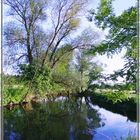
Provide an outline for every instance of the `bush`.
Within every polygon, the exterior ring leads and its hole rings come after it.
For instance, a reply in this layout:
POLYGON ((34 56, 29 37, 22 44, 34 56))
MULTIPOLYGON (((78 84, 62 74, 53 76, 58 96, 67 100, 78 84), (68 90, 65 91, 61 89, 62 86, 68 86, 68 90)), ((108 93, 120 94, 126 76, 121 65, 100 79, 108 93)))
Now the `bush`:
POLYGON ((50 85, 51 79, 50 69, 46 66, 42 68, 41 68, 38 66, 34 64, 30 65, 23 64, 25 65, 20 65, 21 72, 20 75, 21 73, 21 78, 29 88, 32 91, 37 94, 44 94, 44 92, 49 91, 51 88, 51 83, 50 85))

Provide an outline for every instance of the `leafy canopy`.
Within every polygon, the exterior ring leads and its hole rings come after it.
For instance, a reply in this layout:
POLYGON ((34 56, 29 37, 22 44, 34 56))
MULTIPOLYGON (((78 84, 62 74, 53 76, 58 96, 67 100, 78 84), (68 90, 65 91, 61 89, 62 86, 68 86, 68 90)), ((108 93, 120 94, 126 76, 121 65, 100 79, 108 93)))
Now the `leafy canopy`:
POLYGON ((136 22, 138 10, 136 6, 133 6, 122 12, 122 14, 118 16, 116 16, 112 5, 113 1, 111 0, 101 0, 97 11, 91 10, 90 13, 89 19, 91 22, 93 18, 94 20, 96 25, 102 29, 104 30, 107 29, 109 30, 108 34, 101 44, 97 46, 94 46, 90 51, 90 53, 94 53, 97 52, 100 54, 106 54, 111 55, 115 53, 120 53, 120 51, 125 50, 126 50, 126 53, 124 57, 126 63, 124 66, 124 68, 114 73, 116 74, 112 75, 114 78, 112 79, 117 79, 118 75, 119 76, 126 78, 126 83, 131 83, 134 85, 136 84, 137 64, 138 51, 137 50, 137 30, 136 32, 137 26, 137 20, 136 22))

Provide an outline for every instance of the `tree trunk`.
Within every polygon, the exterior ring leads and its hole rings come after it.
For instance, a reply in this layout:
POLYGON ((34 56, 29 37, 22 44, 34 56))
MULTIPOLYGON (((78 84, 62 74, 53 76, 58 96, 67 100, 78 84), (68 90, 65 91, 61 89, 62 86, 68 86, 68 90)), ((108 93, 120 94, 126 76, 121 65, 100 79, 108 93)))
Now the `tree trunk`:
POLYGON ((29 64, 32 64, 33 59, 32 52, 30 44, 30 33, 28 31, 27 36, 27 48, 28 58, 29 64))
POLYGON ((82 79, 83 81, 83 72, 81 70, 81 77, 80 75, 81 80, 80 78, 81 83, 80 86, 81 84, 80 88, 80 92, 84 91, 83 90, 82 79))

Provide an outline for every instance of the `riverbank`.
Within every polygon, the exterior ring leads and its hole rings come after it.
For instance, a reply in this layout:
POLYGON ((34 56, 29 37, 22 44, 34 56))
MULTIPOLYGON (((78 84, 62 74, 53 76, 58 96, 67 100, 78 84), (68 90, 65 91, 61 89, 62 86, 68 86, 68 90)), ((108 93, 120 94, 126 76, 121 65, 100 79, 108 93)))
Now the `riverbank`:
POLYGON ((4 91, 3 106, 10 108, 11 108, 17 105, 22 105, 26 104, 30 102, 44 102, 51 101, 53 102, 56 98, 61 96, 66 97, 77 97, 75 98, 82 97, 90 97, 90 98, 93 103, 105 108, 113 112, 115 111, 116 112, 125 116, 129 116, 130 119, 136 121, 136 117, 137 99, 137 95, 132 92, 128 91, 108 90, 99 89, 95 90, 89 90, 79 93, 60 92, 58 93, 47 93, 42 96, 38 94, 29 93, 26 87, 22 85, 19 85, 17 86, 6 87, 5 85, 4 91), (28 93, 28 96, 26 96, 26 100, 24 99, 23 101, 23 99, 27 93, 28 93))
POLYGON ((105 93, 95 92, 91 92, 89 93, 88 91, 88 96, 89 94, 91 102, 95 105, 98 104, 98 106, 105 108, 108 110, 112 111, 112 112, 121 114, 125 116, 127 116, 131 119, 129 120, 135 121, 137 120, 136 116, 137 112, 137 96, 136 94, 132 94, 132 95, 126 93, 120 92, 114 92, 110 93, 112 92, 105 93))

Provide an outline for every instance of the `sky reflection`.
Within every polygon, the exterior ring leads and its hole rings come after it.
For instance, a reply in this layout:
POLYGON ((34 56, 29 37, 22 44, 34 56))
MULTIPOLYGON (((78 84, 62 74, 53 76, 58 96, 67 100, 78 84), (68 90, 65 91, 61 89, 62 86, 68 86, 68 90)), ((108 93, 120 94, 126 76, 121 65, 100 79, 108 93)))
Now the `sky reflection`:
POLYGON ((93 130, 97 133, 95 134, 93 139, 95 140, 99 140, 104 137, 104 140, 108 139, 112 139, 113 137, 115 138, 116 136, 117 140, 118 140, 122 137, 124 138, 128 136, 128 135, 135 136, 136 134, 137 123, 136 122, 132 122, 126 117, 116 113, 113 113, 105 109, 101 108, 100 108, 97 106, 92 106, 92 108, 96 109, 100 115, 101 120, 104 125, 102 127, 98 128, 95 130, 93 130))

